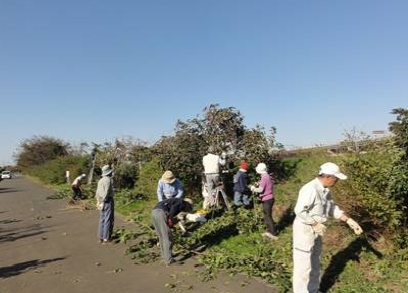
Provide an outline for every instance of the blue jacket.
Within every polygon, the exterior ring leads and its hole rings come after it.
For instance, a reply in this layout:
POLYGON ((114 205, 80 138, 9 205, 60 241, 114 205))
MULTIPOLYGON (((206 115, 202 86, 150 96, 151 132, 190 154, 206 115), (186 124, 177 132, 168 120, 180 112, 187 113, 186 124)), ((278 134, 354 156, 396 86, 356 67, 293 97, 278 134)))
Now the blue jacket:
POLYGON ((170 198, 182 198, 184 193, 184 190, 181 181, 177 178, 174 182, 170 184, 164 182, 160 179, 158 183, 157 194, 158 200, 159 202, 170 198))
POLYGON ((234 192, 239 192, 243 194, 250 194, 250 191, 248 187, 248 177, 247 173, 240 170, 239 170, 234 177, 234 186, 233 188, 234 192))

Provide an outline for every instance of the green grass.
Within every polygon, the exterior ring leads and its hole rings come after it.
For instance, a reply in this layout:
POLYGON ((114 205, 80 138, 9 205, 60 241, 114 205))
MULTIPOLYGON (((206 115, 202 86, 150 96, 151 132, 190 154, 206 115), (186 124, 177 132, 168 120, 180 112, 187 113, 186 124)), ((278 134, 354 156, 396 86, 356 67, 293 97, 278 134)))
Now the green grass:
MULTIPOLYGON (((326 161, 341 163, 342 156, 329 157, 325 152, 303 153, 297 157, 283 159, 283 162, 294 168, 287 180, 279 181, 275 187, 276 199, 274 209, 274 218, 279 228, 279 240, 272 242, 261 237, 264 227, 260 205, 251 210, 239 210, 235 213, 221 212, 204 224, 190 226, 192 233, 188 238, 176 233, 175 250, 185 253, 196 247, 205 247, 198 255, 198 259, 207 269, 206 278, 215 277, 218 269, 226 270, 232 273, 243 273, 260 278, 276 286, 280 292, 289 292, 291 287, 292 253, 292 232, 293 210, 301 186, 316 176, 319 166, 326 161)), ((323 285, 327 292, 336 293, 408 292, 408 249, 398 249, 393 239, 386 239, 379 237, 375 240, 355 236, 348 227, 335 221, 329 221, 327 235, 324 239, 323 253, 321 260, 323 285)), ((157 201, 155 197, 140 198, 131 191, 116 192, 116 211, 140 224, 146 229, 150 224, 150 211, 157 201)), ((154 233, 149 232, 137 236, 140 244, 130 247, 129 251, 137 262, 156 261, 159 257, 159 252, 156 246, 154 233)), ((125 241, 133 237, 129 231, 119 231, 118 236, 125 241)), ((334 194, 341 194, 341 183, 332 190, 334 194)), ((402 243, 406 238, 396 237, 402 243)), ((198 207, 200 199, 196 199, 198 207)))

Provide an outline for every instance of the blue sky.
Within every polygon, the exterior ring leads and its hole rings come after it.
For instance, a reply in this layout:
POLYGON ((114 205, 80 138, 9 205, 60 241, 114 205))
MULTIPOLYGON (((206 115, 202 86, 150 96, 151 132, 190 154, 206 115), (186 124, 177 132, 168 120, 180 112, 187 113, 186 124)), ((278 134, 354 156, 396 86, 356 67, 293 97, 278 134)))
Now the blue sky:
POLYGON ((44 0, 0 0, 0 126, 0 165, 12 163, 12 155, 22 140, 38 135, 52 136, 74 144, 82 142, 110 142, 117 138, 129 136, 153 143, 163 135, 172 135, 177 119, 185 121, 202 114, 205 107, 211 104, 237 108, 244 117, 244 124, 250 128, 257 124, 277 127, 277 140, 288 147, 335 143, 344 138, 344 132, 356 129, 370 134, 374 130, 387 130, 388 123, 396 119, 389 111, 398 107, 408 108, 408 1, 384 0, 271 0, 267 1, 213 0, 74 0, 66 1, 44 0))

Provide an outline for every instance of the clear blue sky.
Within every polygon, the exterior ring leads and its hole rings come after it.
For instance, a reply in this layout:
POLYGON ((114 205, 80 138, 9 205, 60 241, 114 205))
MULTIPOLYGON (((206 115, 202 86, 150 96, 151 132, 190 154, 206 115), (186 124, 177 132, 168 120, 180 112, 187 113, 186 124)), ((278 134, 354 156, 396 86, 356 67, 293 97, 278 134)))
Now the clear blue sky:
POLYGON ((153 143, 163 135, 172 135, 177 119, 185 121, 203 113, 204 107, 216 102, 222 107, 236 107, 241 113, 248 128, 257 124, 277 127, 277 140, 287 146, 306 146, 338 142, 353 128, 370 134, 374 130, 385 130, 396 117, 389 112, 395 107, 408 108, 408 0, 270 0, 266 1, 214 0, 72 0, 66 1, 44 0, 0 0, 0 165, 11 163, 13 153, 22 140, 37 135, 52 136, 74 144, 82 142, 112 142, 117 137, 129 136, 153 143))

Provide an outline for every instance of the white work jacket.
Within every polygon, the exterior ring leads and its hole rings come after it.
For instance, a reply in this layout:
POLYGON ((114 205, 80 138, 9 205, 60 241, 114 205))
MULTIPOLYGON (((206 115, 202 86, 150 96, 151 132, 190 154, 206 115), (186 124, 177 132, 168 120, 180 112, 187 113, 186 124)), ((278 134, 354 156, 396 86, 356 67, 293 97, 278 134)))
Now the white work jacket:
POLYGON ((334 202, 331 196, 329 189, 324 187, 321 183, 318 178, 315 178, 300 189, 297 203, 295 207, 295 212, 296 216, 293 227, 293 246, 295 250, 300 250, 306 252, 311 252, 317 240, 321 242, 320 237, 315 233, 311 225, 314 222, 325 223, 330 215, 331 216, 337 219, 342 216, 343 212, 334 202))
POLYGON ((297 203, 295 207, 295 212, 297 220, 300 220, 302 223, 310 225, 314 222, 322 223, 326 222, 328 217, 330 216, 338 219, 342 216, 343 212, 334 202, 330 193, 330 190, 322 185, 318 178, 315 178, 300 189, 297 203))

